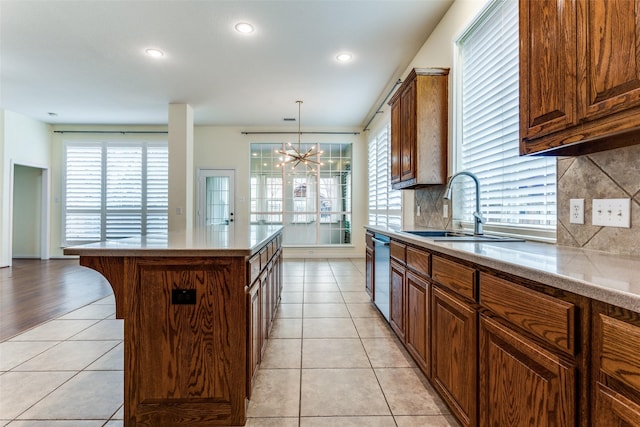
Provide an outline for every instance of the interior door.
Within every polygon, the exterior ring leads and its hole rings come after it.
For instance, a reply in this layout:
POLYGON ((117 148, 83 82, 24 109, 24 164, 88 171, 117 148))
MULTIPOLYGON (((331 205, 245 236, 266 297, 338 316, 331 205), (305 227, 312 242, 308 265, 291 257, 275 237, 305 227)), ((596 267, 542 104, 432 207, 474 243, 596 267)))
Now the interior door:
POLYGON ((205 226, 227 227, 233 230, 234 220, 234 170, 202 169, 198 171, 198 226, 205 226))

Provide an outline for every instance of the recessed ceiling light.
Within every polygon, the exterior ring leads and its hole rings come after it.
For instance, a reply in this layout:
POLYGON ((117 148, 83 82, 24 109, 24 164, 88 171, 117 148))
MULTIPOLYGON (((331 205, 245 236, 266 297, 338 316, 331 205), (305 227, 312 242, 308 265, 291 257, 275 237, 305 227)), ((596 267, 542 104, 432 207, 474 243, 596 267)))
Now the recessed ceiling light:
POLYGON ((236 31, 240 33, 247 34, 254 32, 254 28, 251 24, 242 22, 235 25, 235 27, 236 31))
POLYGON ((152 48, 147 48, 149 49, 145 49, 145 53, 149 56, 156 58, 159 58, 164 56, 164 52, 158 49, 152 48))
POLYGON ((344 53, 339 53, 336 57, 336 59, 340 62, 348 62, 352 60, 353 59, 353 55, 352 54, 347 52, 342 52, 344 53))

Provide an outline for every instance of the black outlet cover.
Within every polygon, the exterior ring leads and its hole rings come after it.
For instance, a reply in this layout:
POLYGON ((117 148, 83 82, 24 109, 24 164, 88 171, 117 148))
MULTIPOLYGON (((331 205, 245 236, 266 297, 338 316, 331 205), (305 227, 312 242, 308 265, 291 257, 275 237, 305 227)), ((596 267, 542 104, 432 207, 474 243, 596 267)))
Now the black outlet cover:
POLYGON ((172 304, 196 304, 196 289, 172 289, 172 304))

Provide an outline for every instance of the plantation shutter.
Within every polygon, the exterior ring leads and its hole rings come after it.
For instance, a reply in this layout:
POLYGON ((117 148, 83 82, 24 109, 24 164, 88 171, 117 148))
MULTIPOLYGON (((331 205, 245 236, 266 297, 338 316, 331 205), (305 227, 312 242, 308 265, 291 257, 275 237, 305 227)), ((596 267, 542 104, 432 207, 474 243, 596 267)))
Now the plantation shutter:
POLYGON ((64 245, 82 243, 135 236, 154 233, 166 233, 168 225, 168 147, 166 143, 148 143, 144 142, 126 143, 115 142, 83 143, 74 142, 65 144, 64 227, 64 245))
POLYGON ((392 190, 390 180, 390 143, 389 136, 390 130, 389 125, 385 125, 382 130, 369 141, 368 148, 368 171, 369 193, 368 208, 369 213, 368 224, 374 225, 388 226, 399 229, 401 226, 401 195, 400 190, 392 190))

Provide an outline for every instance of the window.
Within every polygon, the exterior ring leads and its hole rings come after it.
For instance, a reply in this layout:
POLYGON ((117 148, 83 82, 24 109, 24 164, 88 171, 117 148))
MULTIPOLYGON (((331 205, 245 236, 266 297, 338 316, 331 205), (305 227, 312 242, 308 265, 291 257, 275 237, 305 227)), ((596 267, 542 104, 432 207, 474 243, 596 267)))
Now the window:
POLYGON ((391 226, 389 227, 400 229, 401 225, 401 194, 400 190, 392 190, 390 180, 390 126, 388 123, 368 142, 368 167, 369 173, 368 177, 369 189, 368 214, 368 222, 370 225, 391 226))
MULTIPOLYGON (((556 222, 556 167, 555 158, 545 157, 519 157, 519 111, 518 2, 514 0, 499 0, 493 2, 489 6, 457 42, 459 58, 456 92, 458 104, 456 147, 458 171, 465 170, 475 173, 479 178, 481 185, 481 211, 487 222, 487 229, 524 234, 531 237, 554 238, 556 222)), ((454 186, 454 219, 458 218, 468 225, 472 223, 471 214, 475 209, 475 191, 463 191, 464 196, 455 196, 456 189, 473 189, 473 183, 461 176, 460 185, 454 186), (463 197, 463 203, 458 202, 458 197, 463 197)))
MULTIPOLYGON (((319 175, 310 171, 303 164, 294 169, 276 167, 283 160, 277 151, 286 149, 284 144, 253 143, 251 147, 251 223, 281 223, 285 225, 283 243, 290 246, 338 245, 351 243, 351 165, 352 151, 350 143, 338 143, 318 144, 320 150, 324 151, 320 158, 323 164, 320 168, 319 175)), ((313 144, 302 144, 302 151, 308 150, 313 144)))
POLYGON ((66 142, 64 146, 64 160, 65 168, 64 177, 63 244, 67 245, 127 237, 146 234, 167 232, 168 222, 168 143, 74 142, 66 142))

